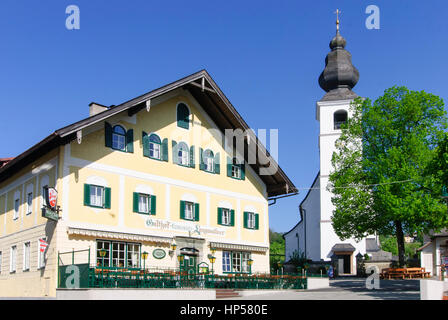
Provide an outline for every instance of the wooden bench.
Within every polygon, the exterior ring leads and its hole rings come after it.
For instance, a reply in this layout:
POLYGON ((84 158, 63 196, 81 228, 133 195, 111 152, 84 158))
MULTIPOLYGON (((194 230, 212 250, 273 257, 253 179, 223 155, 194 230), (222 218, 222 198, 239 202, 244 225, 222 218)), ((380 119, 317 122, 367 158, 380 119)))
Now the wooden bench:
POLYGON ((406 275, 406 269, 404 268, 392 268, 388 271, 387 275, 388 279, 393 279, 398 278, 405 279, 406 275))

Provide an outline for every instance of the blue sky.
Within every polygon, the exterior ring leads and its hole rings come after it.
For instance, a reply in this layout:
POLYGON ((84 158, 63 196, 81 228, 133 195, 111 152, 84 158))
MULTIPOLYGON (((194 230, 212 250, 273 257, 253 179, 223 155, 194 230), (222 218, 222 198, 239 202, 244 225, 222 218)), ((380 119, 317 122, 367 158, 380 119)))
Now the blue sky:
POLYGON ((282 199, 270 208, 270 225, 276 232, 287 232, 298 222, 298 206, 319 169, 318 130, 320 125, 315 119, 315 104, 324 94, 317 80, 324 67, 329 42, 335 33, 335 9, 341 9, 341 33, 347 40, 347 49, 360 73, 360 79, 354 91, 362 96, 375 99, 392 85, 404 85, 413 90, 424 90, 440 96, 447 102, 448 90, 446 83, 448 42, 446 36, 448 29, 448 3, 442 0, 420 1, 413 0, 281 1, 145 1, 55 0, 47 1, 1 0, 0 7, 0 102, 3 135, 0 141, 0 157, 16 156, 58 129, 88 116, 88 104, 93 101, 107 105, 118 104, 204 68, 208 71, 238 111, 253 129, 279 129, 279 164, 300 190, 299 196, 282 199), (380 30, 369 30, 365 27, 366 7, 373 4, 380 8, 380 30), (73 4, 80 8, 80 30, 66 30, 66 7, 73 4))

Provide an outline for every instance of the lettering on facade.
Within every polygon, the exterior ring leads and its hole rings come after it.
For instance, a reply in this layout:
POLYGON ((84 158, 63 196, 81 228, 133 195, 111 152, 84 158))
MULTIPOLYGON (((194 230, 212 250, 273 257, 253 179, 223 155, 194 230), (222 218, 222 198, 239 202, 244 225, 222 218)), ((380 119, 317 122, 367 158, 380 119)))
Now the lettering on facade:
POLYGON ((148 218, 145 223, 147 227, 163 230, 181 231, 190 232, 199 232, 199 234, 208 234, 220 236, 225 236, 225 231, 219 228, 213 227, 207 227, 201 226, 197 224, 192 223, 172 222, 171 221, 148 218))

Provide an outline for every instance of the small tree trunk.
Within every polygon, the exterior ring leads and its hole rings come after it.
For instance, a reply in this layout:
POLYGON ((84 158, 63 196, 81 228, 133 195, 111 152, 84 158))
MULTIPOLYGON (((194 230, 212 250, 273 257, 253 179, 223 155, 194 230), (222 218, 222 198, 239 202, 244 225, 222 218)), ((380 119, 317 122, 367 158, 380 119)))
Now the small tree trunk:
POLYGON ((399 221, 395 221, 396 233, 397 242, 398 248, 399 262, 399 266, 402 267, 405 265, 405 255, 404 236, 401 222, 399 221))

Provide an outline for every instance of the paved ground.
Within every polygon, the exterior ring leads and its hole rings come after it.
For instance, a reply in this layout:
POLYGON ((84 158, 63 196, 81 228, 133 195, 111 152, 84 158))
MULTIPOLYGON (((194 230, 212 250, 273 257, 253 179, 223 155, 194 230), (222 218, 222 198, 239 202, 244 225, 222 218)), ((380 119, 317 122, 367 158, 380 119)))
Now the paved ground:
POLYGON ((330 280, 330 288, 311 290, 298 290, 267 294, 253 295, 245 297, 233 298, 230 300, 321 300, 420 300, 420 285, 419 280, 380 280, 380 289, 366 289, 365 279, 353 278, 330 280))

